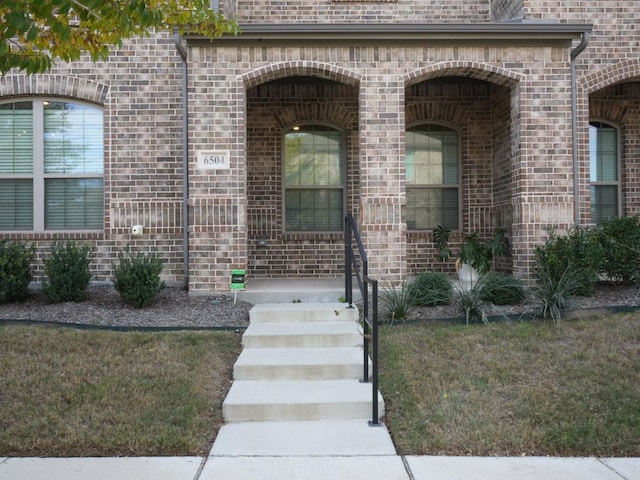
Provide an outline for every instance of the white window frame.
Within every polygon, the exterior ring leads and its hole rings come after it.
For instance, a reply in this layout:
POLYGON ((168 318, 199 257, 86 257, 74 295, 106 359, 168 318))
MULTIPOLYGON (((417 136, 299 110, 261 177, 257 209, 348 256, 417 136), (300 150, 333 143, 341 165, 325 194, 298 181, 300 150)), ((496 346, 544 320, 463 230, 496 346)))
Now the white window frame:
MULTIPOLYGON (((33 183, 33 230, 3 230, 2 233, 66 233, 70 232, 77 233, 92 233, 104 231, 104 213, 102 221, 102 228, 96 229, 83 228, 79 229, 45 229, 45 179, 101 179, 103 183, 103 213, 104 211, 104 177, 105 167, 103 158, 102 174, 67 174, 45 173, 45 150, 44 145, 45 141, 44 128, 44 107, 47 102, 59 102, 86 106, 99 109, 103 112, 103 122, 104 122, 104 111, 102 107, 91 103, 73 99, 50 97, 26 97, 24 98, 12 98, 0 102, 0 104, 8 104, 20 102, 31 102, 33 115, 33 172, 29 174, 0 174, 0 179, 16 180, 21 179, 31 179, 33 183)), ((104 123, 103 123, 102 144, 104 150, 104 123)))
MULTIPOLYGON (((462 229, 462 141, 462 132, 456 127, 444 122, 432 121, 425 121, 423 120, 413 123, 407 126, 406 131, 424 126, 437 126, 449 129, 457 134, 457 183, 451 184, 410 185, 405 181, 405 190, 414 189, 433 189, 442 190, 448 188, 457 188, 457 194, 458 209, 457 214, 457 228, 450 230, 461 231, 462 229)), ((420 232, 433 231, 437 226, 428 229, 416 228, 411 228, 407 225, 408 232, 420 232)), ((406 147, 405 149, 405 169, 406 167, 406 147)))
MULTIPOLYGON (((589 128, 590 130, 594 123, 602 124, 616 131, 616 171, 617 181, 593 181, 591 178, 591 168, 592 162, 590 144, 591 136, 589 132, 589 184, 590 198, 592 187, 603 186, 615 186, 617 193, 616 217, 620 217, 622 214, 622 154, 621 131, 619 126, 609 121, 598 118, 592 118, 589 122, 589 128)), ((596 224, 593 218, 591 218, 592 223, 596 224)), ((590 212, 592 212, 592 208, 590 205, 590 212)), ((593 199, 589 199, 591 204, 593 199)))
POLYGON ((290 189, 305 189, 312 190, 333 189, 337 190, 339 186, 309 185, 297 187, 286 185, 285 165, 286 155, 285 146, 287 133, 291 132, 297 126, 301 128, 307 127, 320 126, 329 128, 341 133, 341 173, 342 183, 340 187, 342 191, 342 206, 341 219, 343 219, 346 213, 347 197, 347 168, 346 145, 346 132, 342 129, 330 123, 318 121, 310 121, 308 122, 299 122, 284 128, 282 132, 281 141, 282 148, 281 159, 282 183, 282 231, 286 234, 308 234, 310 235, 343 232, 344 219, 341 222, 341 226, 340 230, 304 230, 288 229, 286 222, 286 192, 290 189))

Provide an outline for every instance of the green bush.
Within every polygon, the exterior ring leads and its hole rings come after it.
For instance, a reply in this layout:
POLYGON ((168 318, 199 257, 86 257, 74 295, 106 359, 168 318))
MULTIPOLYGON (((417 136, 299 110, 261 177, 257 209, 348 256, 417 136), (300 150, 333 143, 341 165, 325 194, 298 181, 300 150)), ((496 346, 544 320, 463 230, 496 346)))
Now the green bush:
POLYGON ((512 276, 494 272, 489 272, 483 278, 483 288, 481 292, 481 299, 492 303, 496 305, 510 305, 517 304, 525 298, 525 293, 524 284, 521 280, 517 279, 512 276))
POLYGON ((56 244, 52 247, 50 256, 44 260, 46 278, 43 279, 43 292, 50 302, 56 303, 65 302, 79 302, 87 299, 87 292, 91 277, 89 266, 91 261, 89 257, 92 249, 90 245, 79 246, 73 241, 67 241, 65 245, 56 244))
POLYGON ((115 268, 114 275, 115 279, 114 284, 122 299, 128 304, 138 308, 142 308, 151 304, 164 286, 164 282, 159 278, 163 268, 161 260, 154 254, 132 253, 128 251, 119 255, 119 265, 115 268))
POLYGON ((536 264, 545 272, 544 276, 549 276, 552 282, 559 282, 566 272, 571 270, 572 280, 571 285, 574 290, 570 293, 586 296, 593 295, 605 257, 605 253, 597 230, 583 227, 574 227, 565 235, 559 236, 552 232, 544 245, 536 247, 535 252, 536 264))
POLYGON ((10 242, 3 238, 0 242, 0 304, 24 300, 28 295, 28 287, 32 277, 32 263, 35 250, 33 245, 29 246, 19 242, 10 242))
POLYGON ((484 288, 484 274, 480 279, 469 286, 457 285, 454 291, 452 299, 454 305, 459 311, 465 315, 465 320, 467 325, 472 321, 481 321, 487 324, 487 315, 485 311, 485 303, 482 299, 484 288))
POLYGON ((632 217, 621 217, 605 219, 600 226, 600 237, 603 248, 606 254, 602 267, 602 273, 611 281, 627 284, 640 284, 640 221, 637 216, 632 217))
POLYGON ((439 272, 422 272, 408 285, 409 293, 413 300, 415 306, 426 306, 445 305, 450 303, 453 289, 451 282, 447 274, 439 272))
POLYGON ((582 281, 581 275, 570 261, 563 272, 550 272, 548 264, 541 263, 537 265, 536 272, 539 282, 533 290, 534 296, 538 304, 537 316, 544 318, 551 318, 555 323, 559 325, 562 313, 565 309, 569 307, 570 297, 579 287, 582 281))

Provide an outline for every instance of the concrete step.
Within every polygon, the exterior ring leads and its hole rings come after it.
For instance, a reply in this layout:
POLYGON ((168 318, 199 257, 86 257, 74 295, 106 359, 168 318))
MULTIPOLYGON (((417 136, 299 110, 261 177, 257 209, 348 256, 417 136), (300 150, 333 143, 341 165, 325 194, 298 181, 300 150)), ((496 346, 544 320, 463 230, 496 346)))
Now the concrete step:
POLYGON ((244 348, 234 366, 234 380, 318 380, 341 379, 361 379, 363 372, 363 351, 361 347, 338 347, 320 348, 244 348))
MULTIPOLYGON (((335 380, 315 381, 235 381, 223 403, 223 415, 225 422, 286 421, 296 421, 334 419, 370 419, 372 412, 372 385, 354 380, 335 380)), ((384 404, 381 396, 378 392, 379 417, 384 417, 384 404)))
POLYGON ((244 348, 284 348, 307 347, 350 347, 363 345, 362 330, 359 324, 355 322, 341 321, 337 322, 292 322, 254 323, 249 326, 243 335, 242 341, 244 348))
POLYGON ((396 455, 396 451, 385 425, 370 426, 367 420, 322 420, 316 421, 250 422, 234 423, 224 425, 218 434, 211 451, 211 456, 332 456, 396 455))
MULTIPOLYGON (((345 295, 345 277, 333 278, 261 278, 249 277, 246 282, 246 290, 237 291, 238 299, 257 305, 263 303, 290 303, 295 302, 314 303, 326 303, 339 302, 345 295)), ((353 301, 361 300, 361 294, 355 277, 353 283, 353 301)))
POLYGON ((351 321, 355 322, 359 319, 358 308, 349 308, 346 303, 265 303, 254 305, 250 311, 250 323, 271 322, 302 322, 325 321, 329 322, 340 321, 351 321))

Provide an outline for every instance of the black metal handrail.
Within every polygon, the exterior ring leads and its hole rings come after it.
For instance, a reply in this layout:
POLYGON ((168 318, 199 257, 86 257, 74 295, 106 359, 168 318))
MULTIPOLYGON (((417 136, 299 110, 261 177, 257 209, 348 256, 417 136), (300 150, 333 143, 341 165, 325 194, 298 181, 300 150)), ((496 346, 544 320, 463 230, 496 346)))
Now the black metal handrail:
POLYGON ((353 275, 356 277, 363 301, 363 330, 364 336, 363 382, 372 381, 372 418, 369 425, 379 425, 378 402, 378 282, 368 276, 368 262, 367 255, 354 219, 351 214, 346 214, 345 219, 345 295, 349 308, 353 308, 353 275), (372 371, 370 380, 369 373, 369 347, 371 343, 371 355, 372 371), (358 263, 353 246, 354 238, 357 244, 360 263, 358 263), (371 312, 369 308, 369 291, 371 287, 371 312))

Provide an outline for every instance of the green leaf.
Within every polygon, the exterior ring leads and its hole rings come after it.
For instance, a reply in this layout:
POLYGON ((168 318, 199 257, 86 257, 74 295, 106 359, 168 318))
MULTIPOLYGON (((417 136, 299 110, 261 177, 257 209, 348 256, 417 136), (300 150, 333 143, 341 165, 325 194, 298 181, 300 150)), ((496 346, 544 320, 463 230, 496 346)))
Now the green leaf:
POLYGON ((27 33, 26 38, 27 42, 32 42, 36 37, 38 33, 38 27, 34 24, 33 24, 27 33))
POLYGON ((110 47, 119 46, 125 38, 146 36, 153 30, 172 30, 177 26, 182 33, 187 31, 213 38, 224 33, 238 33, 238 25, 210 9, 208 0, 40 0, 34 1, 18 0, 2 0, 0 7, 0 31, 5 42, 0 50, 0 73, 5 73, 14 68, 30 73, 39 73, 50 69, 54 61, 59 59, 67 61, 78 59, 82 53, 89 53, 93 60, 105 60, 108 56, 110 47), (19 54, 6 43, 6 38, 19 37, 23 51, 19 54), (80 23, 71 27, 68 23, 72 14, 80 23), (46 37, 40 35, 48 26, 46 37), (24 53, 35 52, 35 56, 24 53))

